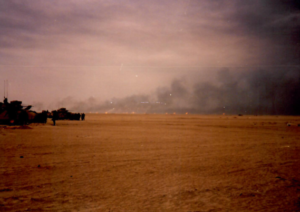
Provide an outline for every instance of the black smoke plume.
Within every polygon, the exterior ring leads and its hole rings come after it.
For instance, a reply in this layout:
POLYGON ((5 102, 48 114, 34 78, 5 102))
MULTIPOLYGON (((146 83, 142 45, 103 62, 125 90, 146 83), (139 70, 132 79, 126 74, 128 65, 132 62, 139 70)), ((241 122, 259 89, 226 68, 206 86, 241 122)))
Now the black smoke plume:
POLYGON ((274 67, 272 68, 258 68, 254 70, 236 70, 232 71, 227 68, 223 68, 217 71, 215 75, 215 80, 200 82, 200 79, 192 84, 185 79, 177 79, 173 81, 169 87, 159 87, 153 94, 145 95, 134 95, 124 98, 114 98, 106 102, 100 103, 94 98, 90 98, 85 101, 76 101, 70 97, 58 103, 56 107, 67 107, 71 110, 80 112, 119 113, 175 113, 210 114, 240 114, 263 115, 300 115, 300 67, 274 67))

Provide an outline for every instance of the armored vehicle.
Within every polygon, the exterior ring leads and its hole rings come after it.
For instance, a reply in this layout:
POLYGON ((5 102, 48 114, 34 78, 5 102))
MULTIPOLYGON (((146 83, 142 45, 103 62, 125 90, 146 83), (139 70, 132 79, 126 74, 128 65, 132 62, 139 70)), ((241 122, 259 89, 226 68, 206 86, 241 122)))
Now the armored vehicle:
POLYGON ((35 111, 31 111, 31 106, 22 106, 22 102, 20 101, 12 101, 9 103, 5 97, 3 104, 1 101, 0 104, 0 124, 22 125, 36 122, 41 122, 45 123, 47 121, 47 117, 45 120, 45 115, 42 114, 44 113, 36 113, 35 111))
MULTIPOLYGON (((58 116, 58 120, 80 120, 80 114, 78 113, 74 113, 70 112, 65 108, 61 108, 57 110, 56 109, 58 116)), ((48 114, 48 117, 51 118, 52 118, 54 110, 53 112, 52 110, 51 114, 48 114)))

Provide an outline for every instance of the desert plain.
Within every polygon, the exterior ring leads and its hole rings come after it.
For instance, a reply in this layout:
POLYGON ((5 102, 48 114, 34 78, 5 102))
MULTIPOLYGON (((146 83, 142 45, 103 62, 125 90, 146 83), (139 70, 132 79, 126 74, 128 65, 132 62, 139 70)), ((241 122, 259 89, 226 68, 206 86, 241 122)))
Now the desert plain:
POLYGON ((300 211, 300 126, 300 117, 286 116, 238 116, 214 115, 118 114, 87 114, 85 121, 58 120, 56 126, 52 126, 50 118, 46 124, 33 124, 24 127, 0 125, 0 211, 99 211, 108 212, 131 211, 172 212, 253 211, 300 211))

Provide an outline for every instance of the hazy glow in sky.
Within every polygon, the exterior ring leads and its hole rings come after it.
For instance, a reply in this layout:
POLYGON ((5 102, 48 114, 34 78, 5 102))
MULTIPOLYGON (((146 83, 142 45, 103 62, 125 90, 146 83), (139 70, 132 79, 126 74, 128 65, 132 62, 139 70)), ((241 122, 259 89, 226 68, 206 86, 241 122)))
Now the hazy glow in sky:
POLYGON ((299 66, 299 34, 300 22, 299 1, 261 0, 155 0, 151 1, 141 0, 70 0, 66 1, 56 0, 49 1, 27 0, 0 0, 0 83, 8 78, 10 85, 9 90, 11 99, 18 99, 30 104, 41 102, 46 109, 58 101, 67 97, 83 100, 93 97, 99 100, 103 100, 153 92, 159 87, 168 86, 174 78, 185 76, 209 77, 211 68, 234 67, 242 67, 244 71, 252 67, 299 66))

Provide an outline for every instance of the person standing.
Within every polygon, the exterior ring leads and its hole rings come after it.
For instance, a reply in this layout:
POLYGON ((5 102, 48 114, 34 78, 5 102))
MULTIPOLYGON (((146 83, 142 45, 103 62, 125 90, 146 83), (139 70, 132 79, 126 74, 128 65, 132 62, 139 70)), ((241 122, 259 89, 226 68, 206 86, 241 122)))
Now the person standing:
POLYGON ((53 111, 52 122, 53 120, 53 126, 57 125, 56 124, 55 122, 58 118, 58 114, 57 111, 53 111))

